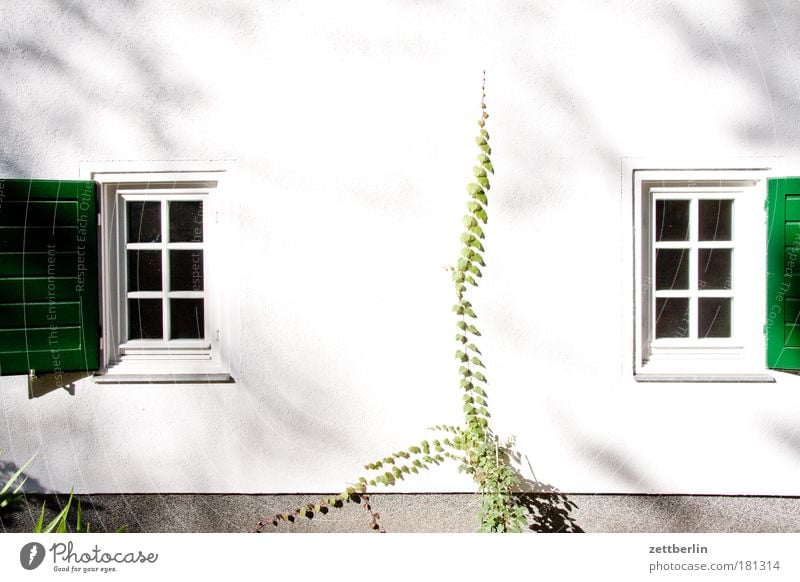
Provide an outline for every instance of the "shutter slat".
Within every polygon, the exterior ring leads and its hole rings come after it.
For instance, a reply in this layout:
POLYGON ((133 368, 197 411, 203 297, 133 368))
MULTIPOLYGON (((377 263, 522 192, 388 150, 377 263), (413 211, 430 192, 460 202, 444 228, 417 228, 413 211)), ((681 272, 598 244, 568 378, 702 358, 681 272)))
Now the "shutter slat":
POLYGON ((29 324, 44 321, 61 325, 80 325, 80 304, 76 301, 74 302, 0 304, 0 329, 22 328, 29 324))
POLYGON ((51 227, 56 224, 77 224, 78 205, 76 201, 37 201, 27 202, 4 202, 3 211, 0 215, 0 226, 32 226, 51 227))
MULTIPOLYGON (((51 248, 70 253, 77 252, 79 246, 78 231, 77 227, 60 227, 56 228, 46 227, 0 227, 0 252, 46 251, 51 248)), ((85 232, 83 238, 85 239, 85 232)))
POLYGON ((56 276, 65 276, 74 275, 75 269, 72 259, 75 253, 59 252, 55 253, 39 252, 30 252, 26 253, 0 253, 0 277, 43 276, 51 275, 56 276))
POLYGON ((39 373, 96 370, 99 362, 97 229, 95 185, 91 182, 72 181, 9 180, 0 179, 0 326, 0 375, 25 374, 32 369, 39 373))

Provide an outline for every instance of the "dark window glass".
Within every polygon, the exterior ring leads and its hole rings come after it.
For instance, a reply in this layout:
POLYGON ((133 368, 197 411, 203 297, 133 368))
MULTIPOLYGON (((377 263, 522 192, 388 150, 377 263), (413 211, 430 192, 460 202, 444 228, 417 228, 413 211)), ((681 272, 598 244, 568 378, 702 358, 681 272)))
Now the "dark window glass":
POLYGON ((656 249, 656 290, 685 290, 689 288, 689 249, 656 249))
POLYGON ((699 298, 698 303, 698 338, 727 338, 731 337, 731 298, 699 298))
POLYGON ((687 200, 656 200, 656 218, 654 227, 655 241, 685 241, 689 240, 689 207, 690 202, 687 200))
POLYGON ((128 302, 128 335, 129 339, 163 339, 162 311, 162 301, 159 299, 129 299, 128 302))
POLYGON ((203 212, 202 201, 169 201, 169 242, 203 242, 203 212))
POLYGON ((199 249, 195 250, 170 250, 170 291, 203 291, 203 251, 199 249))
POLYGON ((732 261, 732 249, 699 249, 698 256, 698 286, 700 290, 719 289, 732 289, 731 273, 732 261))
POLYGON ((171 339, 200 339, 204 338, 204 304, 203 299, 170 299, 171 333, 171 339))
POLYGON ((127 204, 127 220, 128 242, 136 243, 141 242, 161 242, 161 203, 156 201, 129 201, 127 204))
POLYGON ((160 250, 127 250, 128 266, 128 291, 158 291, 162 289, 162 254, 160 250))
POLYGON ((684 338, 689 336, 689 298, 656 298, 656 338, 684 338))
POLYGON ((733 200, 699 200, 699 241, 730 241, 732 234, 732 212, 733 200))

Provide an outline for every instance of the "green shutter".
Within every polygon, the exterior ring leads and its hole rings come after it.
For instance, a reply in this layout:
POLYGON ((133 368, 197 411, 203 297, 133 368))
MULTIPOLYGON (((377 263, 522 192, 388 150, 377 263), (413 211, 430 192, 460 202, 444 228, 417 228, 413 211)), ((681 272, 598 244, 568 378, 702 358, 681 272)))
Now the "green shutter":
POLYGON ((766 318, 767 350, 767 364, 769 368, 800 369, 800 178, 768 179, 768 239, 767 262, 767 314, 766 318))
POLYGON ((98 271, 96 198, 94 182, 81 181, 10 180, 0 178, 0 375, 27 374, 31 369, 39 373, 97 370, 98 366, 99 333, 98 324, 98 271))

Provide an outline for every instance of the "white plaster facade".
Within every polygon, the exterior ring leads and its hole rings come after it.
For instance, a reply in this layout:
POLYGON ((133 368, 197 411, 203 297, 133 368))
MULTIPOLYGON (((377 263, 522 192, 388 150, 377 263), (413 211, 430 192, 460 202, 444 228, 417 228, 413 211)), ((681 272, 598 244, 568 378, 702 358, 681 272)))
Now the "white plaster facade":
MULTIPOLYGON (((426 437, 428 425, 459 422, 461 406, 453 342, 452 285, 445 267, 454 261, 473 158, 482 69, 487 69, 488 121, 496 175, 492 183, 485 278, 473 301, 478 312, 496 430, 514 436, 540 479, 566 492, 798 495, 800 377, 775 372, 773 384, 643 383, 634 382, 630 342, 632 274, 626 248, 631 211, 623 192, 625 159, 782 160, 786 175, 800 175, 800 164, 788 163, 800 142, 800 17, 796 2, 669 2, 286 2, 137 1, 106 3, 37 0, 18 6, 8 0, 0 4, 0 173, 7 178, 77 179, 83 161, 231 160, 224 227, 240 251, 230 258, 239 305, 230 325, 239 345, 234 384, 110 385, 80 382, 72 396, 63 390, 29 401, 25 377, 0 377, 2 459, 20 463, 39 452, 28 473, 44 490, 83 492, 314 492, 339 490, 367 462, 426 437)), ((449 465, 399 484, 398 491, 471 491, 471 481, 449 465)))

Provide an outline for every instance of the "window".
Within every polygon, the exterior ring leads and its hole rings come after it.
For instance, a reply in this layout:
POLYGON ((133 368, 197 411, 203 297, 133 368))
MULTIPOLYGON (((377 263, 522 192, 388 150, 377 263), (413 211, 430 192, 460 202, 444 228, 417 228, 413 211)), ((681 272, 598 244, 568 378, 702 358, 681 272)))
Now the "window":
POLYGON ((85 169, 86 173, 100 185, 101 314, 102 328, 99 382, 144 381, 228 381, 232 348, 229 310, 232 303, 226 284, 230 277, 224 260, 226 239, 219 233, 219 216, 224 207, 221 203, 220 183, 225 171, 202 169, 176 163, 150 172, 122 164, 107 170, 85 169))
POLYGON ((226 171, 223 164, 200 162, 107 163, 82 165, 82 181, 54 180, 0 179, 0 375, 52 374, 56 386, 64 385, 68 371, 73 379, 96 372, 95 382, 191 382, 230 381, 238 355, 237 337, 232 331, 238 319, 237 297, 228 287, 236 276, 235 230, 221 232, 231 222, 228 198, 223 195, 226 171))
POLYGON ((634 372, 639 380, 765 380, 764 316, 766 175, 764 170, 645 170, 633 169, 631 173, 634 209, 634 372))

